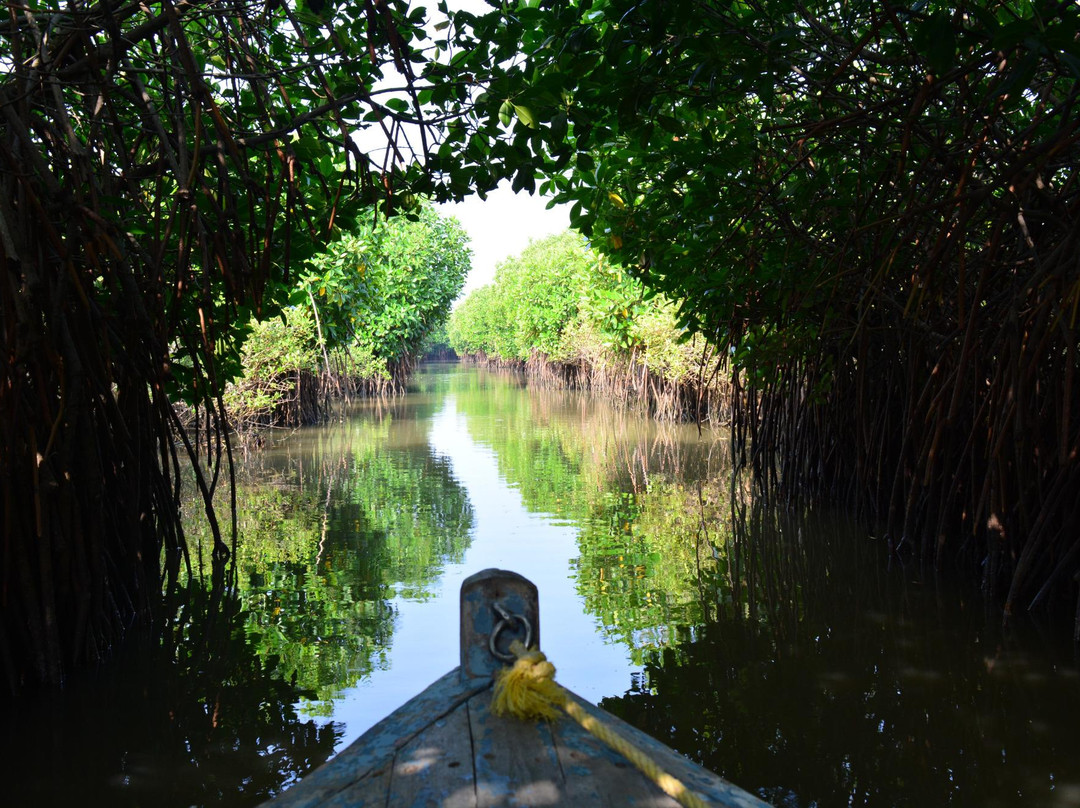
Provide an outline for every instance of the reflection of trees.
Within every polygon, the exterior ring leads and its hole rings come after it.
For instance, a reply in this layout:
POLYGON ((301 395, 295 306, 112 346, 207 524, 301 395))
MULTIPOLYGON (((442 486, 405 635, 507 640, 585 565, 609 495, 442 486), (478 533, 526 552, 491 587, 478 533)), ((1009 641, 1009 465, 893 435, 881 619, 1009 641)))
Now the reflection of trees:
POLYGON ((526 508, 574 520, 579 527, 578 586, 588 610, 599 617, 606 631, 628 645, 637 660, 643 649, 665 646, 677 641, 706 619, 708 603, 715 599, 719 554, 718 507, 727 501, 725 488, 681 482, 719 477, 726 466, 726 445, 713 435, 699 436, 696 428, 651 422, 579 394, 549 389, 523 389, 502 383, 485 387, 472 383, 456 394, 457 408, 467 413, 472 438, 495 449, 501 475, 520 490, 526 508))
POLYGON ((520 488, 527 508, 573 520, 579 527, 578 587, 588 608, 646 669, 630 694, 602 701, 604 707, 780 806, 1046 805, 1078 784, 1074 769, 1080 746, 1073 730, 1080 718, 1074 661, 1058 670, 1039 661, 1045 649, 1028 656, 1017 634, 1003 635, 995 620, 987 620, 979 596, 959 597, 910 569, 885 564, 884 548, 842 519, 803 509, 769 507, 731 474, 722 452, 710 457, 700 446, 677 439, 666 440, 570 394, 479 386, 456 393, 474 439, 493 448, 506 481, 520 488))
POLYGON ((654 475, 644 491, 607 494, 593 502, 578 538, 581 555, 577 562, 578 589, 585 599, 586 609, 599 617, 607 633, 628 645, 635 663, 640 665, 647 650, 680 644, 717 609, 714 605, 722 598, 720 571, 725 563, 718 506, 724 500, 717 485, 686 485, 665 475, 654 475))
POLYGON ((456 408, 467 415, 469 433, 475 442, 494 448, 500 471, 509 483, 520 487, 526 508, 565 515, 593 500, 595 493, 612 489, 635 491, 644 490, 653 474, 671 474, 690 479, 704 479, 727 465, 726 444, 710 431, 700 436, 695 426, 653 422, 624 409, 613 407, 586 393, 507 383, 505 374, 461 374, 455 392, 456 408), (495 376, 494 382, 485 382, 489 375, 495 376))
POLYGON ((453 477, 449 460, 430 454, 423 419, 413 405, 373 406, 340 424, 296 434, 281 450, 263 452, 237 485, 242 537, 237 560, 240 596, 248 614, 247 631, 264 656, 276 658, 279 673, 292 678, 318 700, 308 710, 328 713, 332 698, 384 663, 393 632, 394 611, 388 600, 396 595, 423 597, 446 563, 460 561, 467 546, 473 517, 466 493, 453 477))
POLYGON ((180 619, 168 630, 164 644, 132 642, 118 659, 94 675, 71 681, 63 693, 21 700, 11 720, 18 731, 6 737, 2 750, 6 771, 19 774, 5 784, 5 805, 137 806, 254 805, 275 794, 331 756, 339 730, 333 725, 300 720, 293 705, 301 698, 297 685, 284 682, 245 631, 244 617, 235 599, 207 607, 210 598, 197 583, 180 619))
POLYGON ((476 382, 488 374, 464 374, 463 387, 456 390, 455 401, 457 409, 467 415, 469 435, 477 443, 494 449, 500 474, 510 484, 519 488, 524 507, 532 512, 546 512, 565 518, 571 517, 580 507, 592 480, 580 447, 567 442, 575 440, 575 430, 566 428, 575 416, 573 394, 549 390, 527 390, 521 386, 507 383, 504 376, 489 385, 476 382))
POLYGON ((1050 804, 1055 781, 1075 782, 1075 762, 1080 746, 1074 732, 1080 709, 1074 674, 1029 661, 1017 635, 1005 640, 976 597, 969 600, 887 570, 876 546, 854 531, 804 511, 782 511, 751 503, 733 510, 717 587, 728 594, 702 608, 719 608, 677 647, 647 651, 644 677, 627 696, 603 700, 604 707, 779 806, 840 805, 873 806, 1050 804))

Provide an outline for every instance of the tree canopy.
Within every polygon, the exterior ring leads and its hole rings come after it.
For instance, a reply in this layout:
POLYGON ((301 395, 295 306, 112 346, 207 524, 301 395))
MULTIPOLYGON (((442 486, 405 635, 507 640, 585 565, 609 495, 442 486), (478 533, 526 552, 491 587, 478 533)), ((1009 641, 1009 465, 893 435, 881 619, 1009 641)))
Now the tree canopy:
POLYGON ((481 353, 506 360, 526 360, 534 350, 555 357, 563 353, 562 337, 565 328, 576 317, 583 284, 591 263, 596 262, 580 235, 569 231, 530 243, 520 254, 506 259, 498 265, 493 282, 471 294, 455 310, 450 322, 450 339, 459 353, 481 353))
POLYGON ((449 137, 439 155, 465 173, 474 161, 514 177, 514 187, 550 191, 571 208, 571 223, 650 286, 681 302, 681 321, 727 347, 738 387, 736 425, 747 465, 773 494, 814 497, 851 506, 889 535, 894 546, 935 563, 967 556, 990 591, 1007 593, 1007 611, 1042 603, 1053 590, 1074 592, 1080 545, 1071 526, 1078 517, 1080 426, 1076 316, 1080 271, 1076 261, 1080 11, 1074 3, 1050 0, 921 4, 667 0, 585 0, 574 3, 526 3, 475 22, 463 66, 489 76, 471 128, 449 137))
POLYGON ((6 548, 0 573, 5 594, 0 659, 8 681, 60 681, 70 665, 99 658, 132 621, 149 615, 160 578, 175 582, 186 551, 177 517, 180 456, 190 456, 222 559, 230 552, 210 505, 215 487, 229 477, 228 442, 212 428, 251 316, 267 316, 284 303, 297 265, 354 224, 367 206, 408 211, 423 192, 442 200, 488 190, 505 177, 520 191, 546 190, 571 207, 571 223, 650 286, 681 302, 681 322, 728 347, 743 396, 736 398, 746 461, 770 489, 844 502, 885 525, 896 544, 935 560, 968 549, 990 588, 1006 590, 1010 609, 1040 602, 1078 569, 1080 401, 1076 379, 1078 94, 1080 11, 1068 0, 975 0, 963 4, 736 0, 602 0, 490 3, 490 12, 433 15, 402 0, 364 0, 359 4, 170 0, 134 4, 12 4, 0 30, 0 353, 0 486, 6 548), (180 428, 169 402, 182 394, 206 412, 195 435, 180 428))
POLYGON ((426 349, 433 331, 444 327, 451 305, 461 291, 471 261, 467 235, 455 219, 443 217, 426 204, 414 216, 364 223, 330 244, 327 250, 307 261, 299 274, 282 317, 255 322, 242 350, 242 377, 227 388, 224 399, 232 427, 301 426, 323 417, 329 391, 356 390, 372 393, 400 392, 415 364, 426 349))
POLYGON ((169 0, 134 4, 73 1, 29 6, 13 2, 0 28, 0 228, 0 354, 0 491, 6 548, 0 571, 5 598, 0 644, 0 665, 12 687, 33 679, 58 683, 73 666, 100 658, 129 625, 149 616, 163 575, 175 587, 187 551, 178 517, 182 457, 190 458, 222 560, 230 553, 227 529, 220 529, 212 505, 214 489, 231 477, 229 446, 221 427, 223 386, 239 369, 239 349, 252 318, 273 315, 286 300, 298 267, 375 205, 385 212, 410 207, 432 133, 419 69, 436 55, 424 31, 426 12, 399 1, 373 0, 338 9, 315 3, 169 0), (181 396, 203 411, 194 434, 180 426, 170 402, 181 396), (359 148, 355 137, 366 131, 381 145, 359 148))
POLYGON ((651 291, 617 264, 591 249, 580 234, 569 231, 532 242, 519 254, 499 263, 492 283, 474 291, 453 310, 447 331, 456 352, 499 365, 524 366, 534 377, 551 375, 577 386, 616 395, 617 399, 643 406, 659 418, 710 417, 710 407, 718 386, 713 384, 717 363, 716 352, 706 341, 676 323, 675 305, 664 296, 651 291))

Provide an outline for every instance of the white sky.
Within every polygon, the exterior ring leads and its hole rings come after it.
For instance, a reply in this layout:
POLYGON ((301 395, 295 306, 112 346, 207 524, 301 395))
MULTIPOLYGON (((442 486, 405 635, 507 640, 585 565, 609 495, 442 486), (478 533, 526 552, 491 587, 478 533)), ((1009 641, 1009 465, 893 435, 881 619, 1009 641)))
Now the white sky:
POLYGON ((456 217, 470 237, 473 252, 472 267, 460 299, 492 280, 496 265, 508 257, 518 255, 530 242, 551 234, 561 232, 569 227, 568 209, 564 206, 546 210, 547 198, 522 193, 514 194, 507 185, 502 185, 483 200, 475 195, 460 203, 436 205, 440 213, 456 217))

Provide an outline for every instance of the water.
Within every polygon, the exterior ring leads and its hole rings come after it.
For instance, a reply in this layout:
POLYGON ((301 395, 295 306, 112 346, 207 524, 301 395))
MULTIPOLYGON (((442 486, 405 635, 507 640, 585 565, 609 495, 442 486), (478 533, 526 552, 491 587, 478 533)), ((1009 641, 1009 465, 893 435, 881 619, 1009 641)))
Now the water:
POLYGON ((241 536, 235 603, 223 610, 198 601, 177 607, 179 625, 169 642, 132 642, 113 665, 75 681, 62 696, 26 698, 4 721, 0 745, 7 805, 249 806, 284 789, 458 662, 457 592, 464 577, 489 566, 517 570, 539 585, 543 644, 563 683, 778 806, 1080 805, 1080 673, 1066 630, 1021 621, 1003 632, 997 615, 970 591, 889 559, 878 541, 835 515, 765 507, 740 485, 731 489, 725 436, 687 426, 659 426, 572 393, 525 389, 521 382, 473 369, 438 365, 420 372, 415 391, 400 401, 359 404, 340 422, 298 431, 244 461, 238 488, 241 536))

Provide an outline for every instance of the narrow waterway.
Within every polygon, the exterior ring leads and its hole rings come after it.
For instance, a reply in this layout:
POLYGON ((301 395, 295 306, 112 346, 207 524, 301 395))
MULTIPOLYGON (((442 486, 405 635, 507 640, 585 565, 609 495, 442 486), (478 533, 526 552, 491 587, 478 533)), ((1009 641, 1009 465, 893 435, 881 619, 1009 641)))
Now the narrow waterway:
POLYGON ((247 806, 280 792, 458 662, 458 589, 463 578, 487 566, 517 570, 539 585, 543 645, 562 683, 779 806, 1080 806, 1080 672, 1067 629, 1020 619, 1007 632, 975 592, 887 556, 883 544, 835 515, 767 507, 731 481, 725 437, 690 426, 659 425, 574 393, 527 388, 519 379, 445 364, 422 369, 408 397, 358 404, 335 423, 298 431, 243 459, 237 494, 241 537, 234 597, 225 607, 190 602, 176 604, 176 629, 165 645, 133 643, 107 669, 76 679, 62 696, 25 698, 2 723, 6 805, 247 806))

